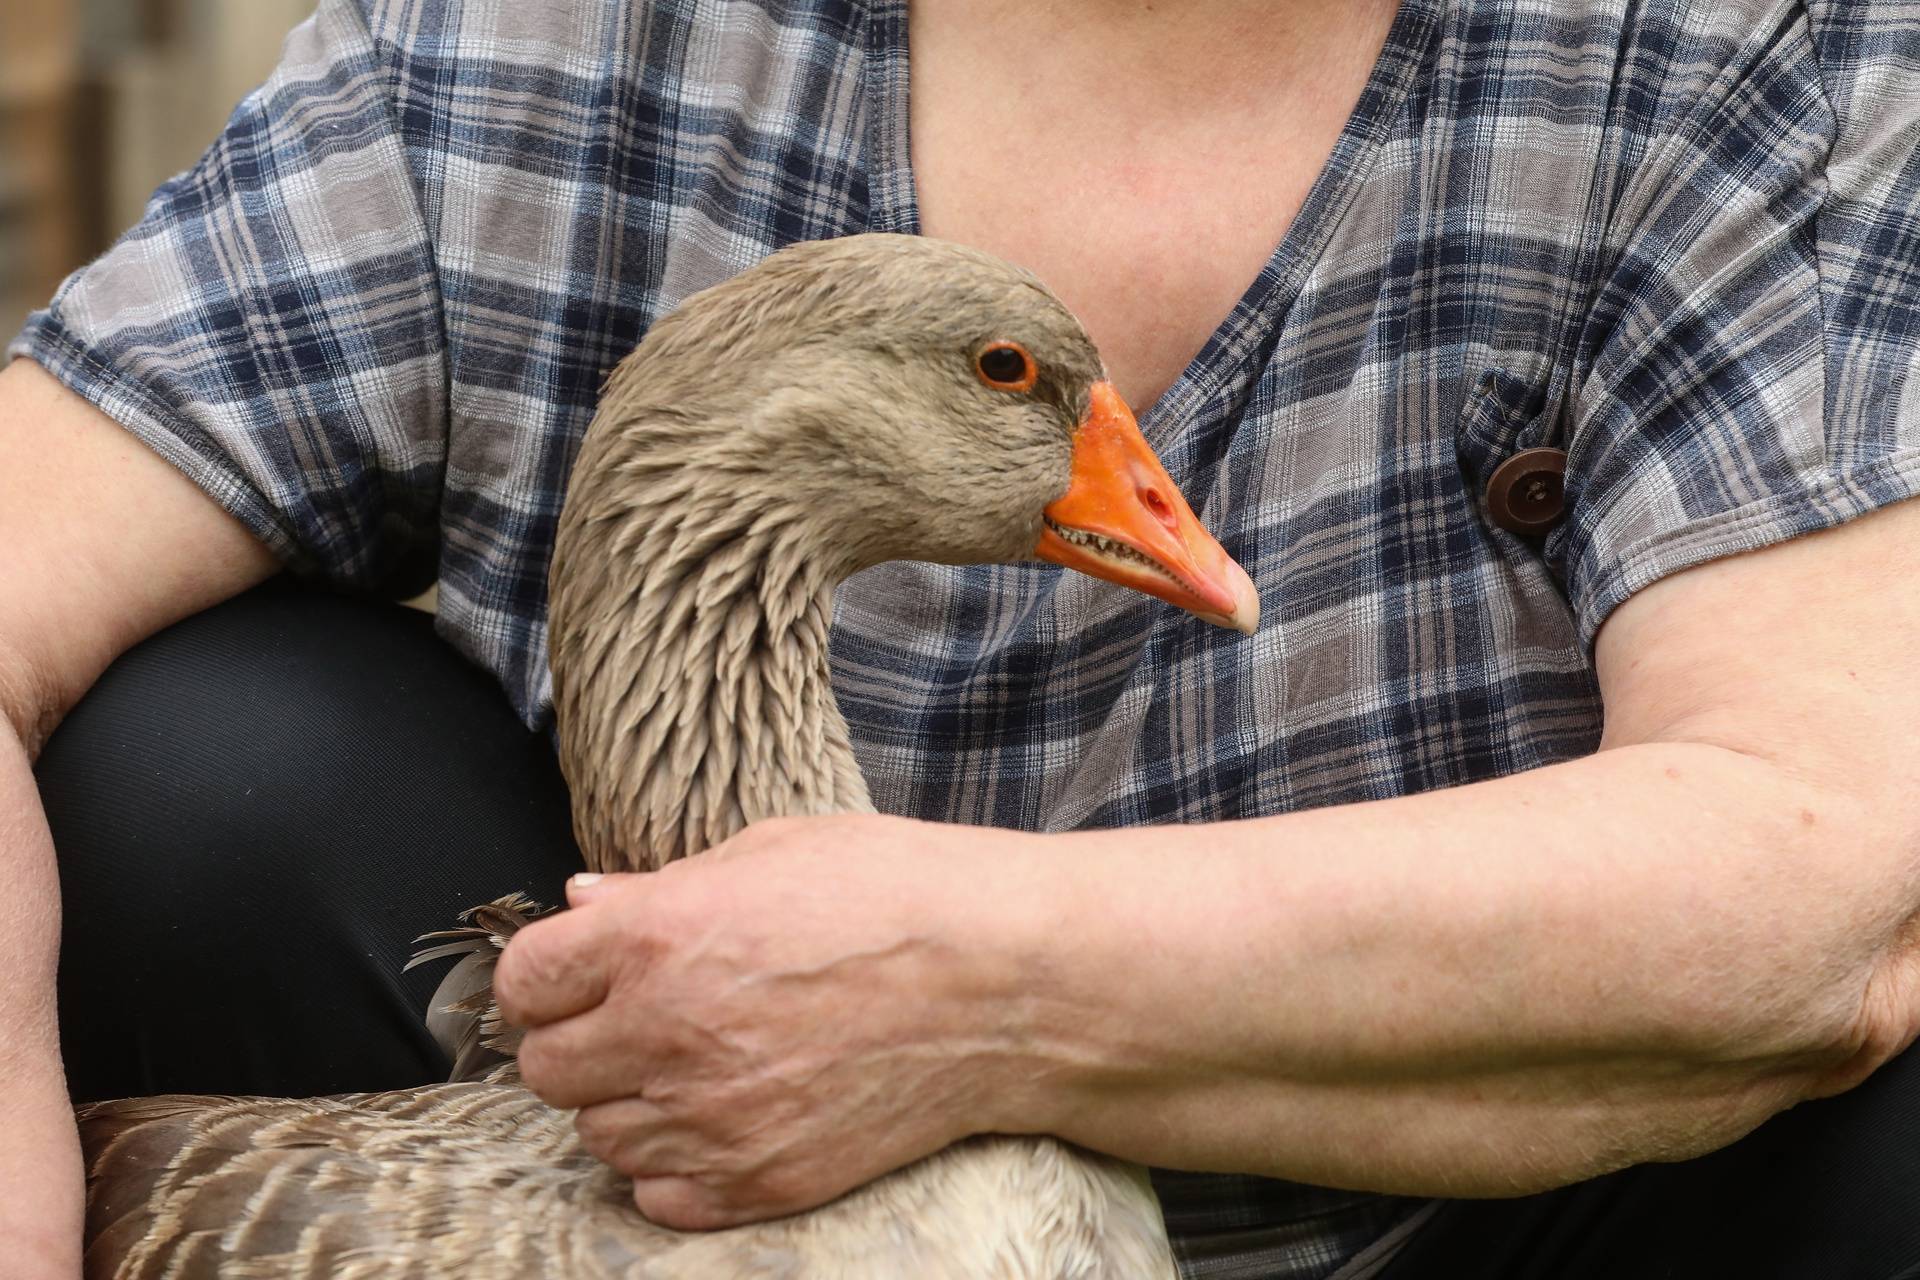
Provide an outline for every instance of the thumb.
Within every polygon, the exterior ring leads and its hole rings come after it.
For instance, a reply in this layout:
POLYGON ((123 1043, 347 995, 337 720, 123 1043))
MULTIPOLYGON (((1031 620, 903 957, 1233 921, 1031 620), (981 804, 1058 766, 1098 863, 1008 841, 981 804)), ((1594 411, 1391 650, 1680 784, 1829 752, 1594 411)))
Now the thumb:
POLYGON ((567 881, 565 888, 568 905, 575 908, 583 907, 621 889, 626 885, 640 878, 636 873, 611 873, 607 874, 583 872, 575 875, 567 881))

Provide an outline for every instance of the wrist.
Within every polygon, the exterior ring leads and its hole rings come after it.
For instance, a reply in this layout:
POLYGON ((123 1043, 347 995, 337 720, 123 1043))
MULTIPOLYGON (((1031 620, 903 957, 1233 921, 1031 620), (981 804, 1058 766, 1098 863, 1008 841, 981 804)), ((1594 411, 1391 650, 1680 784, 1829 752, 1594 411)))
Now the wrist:
POLYGON ((0 1240, 6 1241, 6 1275, 64 1280, 80 1275, 84 1193, 80 1151, 73 1117, 63 1086, 44 1087, 34 1082, 5 1093, 15 1111, 4 1153, 0 1153, 0 1240))
POLYGON ((971 1132, 1065 1134, 1077 1128, 1080 1111, 1120 1073, 1128 1046, 1111 1033, 1114 1023, 1125 1021, 1124 994, 1111 989, 1112 957, 1125 943, 1128 927, 1100 874, 1121 833, 1033 834, 996 832, 983 849, 970 850, 964 873, 965 891, 955 897, 968 960, 972 1042, 989 1047, 981 1057, 980 1085, 971 1132))
POLYGON ((0 1240, 5 1240, 9 1262, 9 1275, 24 1280, 70 1280, 82 1274, 81 1238, 77 1230, 69 1235, 50 1232, 43 1219, 30 1218, 16 1223, 0 1216, 0 1240))
POLYGON ((1247 1017, 1243 978, 1257 967, 1255 941, 1269 936, 1271 898, 1243 855, 1244 834, 1222 826, 1173 825, 1034 837, 1044 847, 1026 850, 1018 905, 1000 908, 1007 939, 1008 1080, 1004 1088, 1007 1131, 1047 1133, 1118 1154, 1166 1145, 1159 1130, 1203 1099, 1237 1087, 1276 1060, 1275 1045, 1247 1017))

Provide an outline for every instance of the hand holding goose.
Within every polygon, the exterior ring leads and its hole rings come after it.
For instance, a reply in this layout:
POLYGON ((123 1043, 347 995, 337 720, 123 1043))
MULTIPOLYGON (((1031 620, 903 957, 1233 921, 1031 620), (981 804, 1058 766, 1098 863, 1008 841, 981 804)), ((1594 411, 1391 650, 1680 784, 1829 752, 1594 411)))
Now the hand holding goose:
POLYGON ((685 1229, 710 1229, 813 1207, 975 1132, 1038 1132, 1040 1063, 1021 1017, 1046 937, 1061 925, 1021 910, 1049 865, 1037 837, 866 815, 840 815, 760 823, 720 848, 653 876, 615 875, 568 891, 573 909, 523 930, 509 951, 512 1016, 533 1027, 519 1049, 523 1079, 552 1105, 580 1109, 575 1124, 588 1150, 634 1180, 636 1202, 649 1219, 685 1229))

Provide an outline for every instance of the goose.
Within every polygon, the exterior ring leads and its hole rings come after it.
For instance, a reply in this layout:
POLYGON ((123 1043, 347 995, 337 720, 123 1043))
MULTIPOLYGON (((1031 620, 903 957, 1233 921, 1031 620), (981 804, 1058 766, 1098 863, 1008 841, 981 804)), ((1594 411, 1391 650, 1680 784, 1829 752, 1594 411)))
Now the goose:
MULTIPOLYGON (((1156 596, 1209 621, 1251 633, 1260 607, 1249 577, 1202 527, 1143 438, 1077 320, 1034 276, 983 252, 922 237, 870 234, 789 246, 664 316, 609 377, 571 478, 550 570, 549 638, 558 748, 587 869, 647 872, 710 847, 764 817, 873 809, 830 686, 827 650, 835 583, 888 558, 970 563, 1047 560, 1156 596)), ((706 1234, 668 1231, 638 1214, 625 1179, 583 1150, 570 1120, 518 1083, 511 1030, 489 1013, 484 1034, 505 1057, 479 1079, 379 1093, 296 1099, 167 1096, 92 1104, 77 1111, 89 1174, 85 1274, 98 1280, 190 1280, 201 1277, 721 1280, 747 1276, 867 1280, 1171 1280, 1177 1271, 1145 1169, 1047 1137, 975 1136, 807 1213, 706 1234)), ((512 896, 482 908, 435 955, 468 950, 468 1011, 488 1008, 486 967, 534 908, 512 896)))

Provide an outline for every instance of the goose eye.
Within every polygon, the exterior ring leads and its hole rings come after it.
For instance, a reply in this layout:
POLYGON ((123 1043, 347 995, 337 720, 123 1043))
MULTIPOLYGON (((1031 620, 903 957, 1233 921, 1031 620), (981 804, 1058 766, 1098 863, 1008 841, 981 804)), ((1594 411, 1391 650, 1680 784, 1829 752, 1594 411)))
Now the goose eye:
POLYGON ((1009 341, 997 341, 983 348, 976 358, 976 370, 980 379, 993 389, 1012 392, 1024 392, 1032 389, 1037 381, 1038 373, 1034 359, 1022 345, 1009 341))

